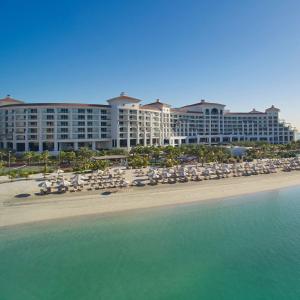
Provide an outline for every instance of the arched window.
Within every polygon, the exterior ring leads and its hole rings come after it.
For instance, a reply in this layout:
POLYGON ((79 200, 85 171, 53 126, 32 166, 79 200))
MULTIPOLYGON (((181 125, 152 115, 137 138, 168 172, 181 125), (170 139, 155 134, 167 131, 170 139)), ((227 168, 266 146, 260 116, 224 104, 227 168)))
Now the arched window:
POLYGON ((214 108, 211 110, 211 114, 215 115, 218 114, 218 109, 214 108))

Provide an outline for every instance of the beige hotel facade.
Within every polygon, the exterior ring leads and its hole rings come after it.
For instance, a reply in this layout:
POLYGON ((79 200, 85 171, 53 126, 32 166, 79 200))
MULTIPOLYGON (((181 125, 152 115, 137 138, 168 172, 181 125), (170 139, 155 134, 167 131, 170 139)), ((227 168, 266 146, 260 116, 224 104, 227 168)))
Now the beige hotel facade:
POLYGON ((88 147, 94 150, 121 148, 129 148, 139 145, 162 145, 205 144, 211 145, 222 144, 228 144, 239 141, 264 141, 274 144, 286 144, 296 139, 296 129, 279 117, 280 110, 273 105, 262 112, 254 109, 249 112, 231 112, 222 104, 202 100, 196 103, 176 108, 159 100, 143 105, 141 100, 121 93, 120 96, 107 100, 107 104, 63 103, 26 103, 8 96, 0 100, 0 148, 13 150, 17 152, 32 151, 43 151, 48 150, 54 154, 61 150, 76 150, 82 147, 88 147))

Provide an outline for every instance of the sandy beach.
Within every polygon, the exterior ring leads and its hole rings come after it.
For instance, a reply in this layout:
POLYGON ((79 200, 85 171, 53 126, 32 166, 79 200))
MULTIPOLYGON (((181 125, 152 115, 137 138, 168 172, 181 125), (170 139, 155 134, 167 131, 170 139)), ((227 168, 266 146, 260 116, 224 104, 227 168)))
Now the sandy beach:
POLYGON ((208 200, 226 198, 247 194, 272 190, 299 185, 300 185, 300 172, 296 171, 295 172, 287 173, 280 172, 276 174, 260 175, 248 177, 230 178, 219 180, 212 180, 199 182, 179 183, 171 185, 168 184, 164 185, 128 188, 108 195, 103 195, 101 191, 97 191, 80 193, 68 193, 59 195, 35 196, 27 198, 16 198, 13 195, 31 190, 37 183, 30 181, 25 181, 0 184, 0 227, 3 227, 27 223, 58 219, 96 214, 100 214, 114 213, 131 210, 142 209, 171 205, 176 205, 208 200))

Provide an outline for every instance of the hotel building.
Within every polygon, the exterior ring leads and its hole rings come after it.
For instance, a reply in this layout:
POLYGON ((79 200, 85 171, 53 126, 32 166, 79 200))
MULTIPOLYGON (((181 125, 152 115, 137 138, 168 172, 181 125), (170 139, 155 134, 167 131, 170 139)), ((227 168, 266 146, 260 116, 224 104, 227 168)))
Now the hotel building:
POLYGON ((254 109, 249 113, 231 112, 225 109, 225 105, 202 100, 197 103, 173 109, 170 105, 157 100, 151 103, 143 105, 140 100, 121 93, 120 96, 107 100, 107 104, 45 103, 26 103, 8 96, 0 101, 0 148, 9 149, 19 152, 30 151, 50 151, 54 153, 61 150, 76 150, 81 147, 85 146, 95 150, 118 148, 129 148, 138 145, 170 145, 193 144, 226 144, 239 141, 264 141, 274 144, 284 144, 296 140, 296 129, 284 121, 279 119, 279 109, 273 106, 261 112, 254 109))

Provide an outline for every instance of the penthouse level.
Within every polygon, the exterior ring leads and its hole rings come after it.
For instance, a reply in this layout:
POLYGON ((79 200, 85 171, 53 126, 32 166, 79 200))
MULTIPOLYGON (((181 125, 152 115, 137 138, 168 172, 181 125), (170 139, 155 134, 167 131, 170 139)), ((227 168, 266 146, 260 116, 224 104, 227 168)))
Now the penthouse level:
POLYGON ((254 109, 249 112, 229 112, 224 104, 202 100, 196 103, 173 109, 169 104, 157 100, 143 105, 140 99, 130 97, 122 93, 117 97, 107 100, 107 104, 61 103, 26 103, 8 96, 0 100, 0 147, 20 152, 29 151, 50 151, 54 153, 61 150, 75 150, 84 146, 95 150, 117 148, 128 148, 138 145, 170 145, 193 144, 226 144, 237 141, 264 141, 275 144, 288 143, 296 139, 296 129, 289 124, 279 118, 280 110, 273 106, 262 112, 254 109))

